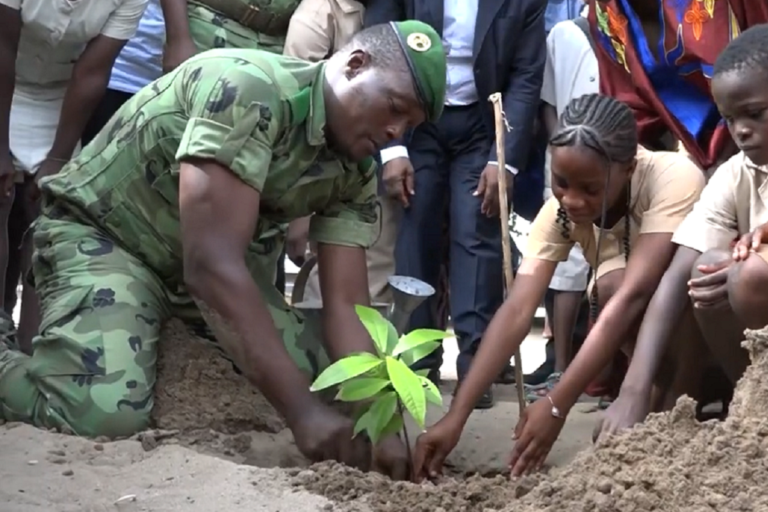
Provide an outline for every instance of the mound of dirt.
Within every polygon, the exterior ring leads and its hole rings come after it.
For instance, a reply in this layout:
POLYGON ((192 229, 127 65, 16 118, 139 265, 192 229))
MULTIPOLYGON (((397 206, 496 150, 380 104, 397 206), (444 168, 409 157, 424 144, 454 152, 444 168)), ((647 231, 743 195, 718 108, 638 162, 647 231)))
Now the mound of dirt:
POLYGON ((164 328, 159 345, 157 367, 157 381, 155 387, 155 403, 152 416, 154 424, 160 429, 175 429, 185 432, 196 430, 213 430, 230 434, 254 431, 277 433, 285 428, 284 421, 258 390, 234 370, 233 366, 214 345, 191 335, 179 320, 171 320, 164 328))
POLYGON ((513 501, 527 494, 537 483, 540 476, 533 476, 520 479, 511 484, 508 479, 502 476, 487 478, 477 475, 465 479, 453 478, 445 478, 437 484, 427 482, 420 485, 403 482, 393 482, 384 476, 373 473, 366 474, 337 463, 323 463, 312 466, 310 470, 295 471, 294 485, 339 503, 363 502, 374 512, 484 512, 492 510, 500 510, 513 501))
POLYGON ((295 484, 336 501, 364 501, 375 512, 484 512, 504 510, 519 512, 568 511, 597 511, 648 512, 657 510, 731 512, 768 510, 768 495, 765 491, 765 483, 768 479, 768 466, 765 462, 768 444, 768 330, 747 331, 746 345, 754 361, 738 385, 729 418, 723 422, 712 421, 701 423, 695 420, 695 401, 682 397, 671 412, 652 416, 642 425, 601 442, 596 448, 582 453, 569 465, 542 476, 510 482, 502 477, 488 479, 473 477, 463 481, 450 480, 437 484, 417 485, 391 482, 377 475, 366 475, 335 465, 323 464, 297 474, 294 479, 295 484))

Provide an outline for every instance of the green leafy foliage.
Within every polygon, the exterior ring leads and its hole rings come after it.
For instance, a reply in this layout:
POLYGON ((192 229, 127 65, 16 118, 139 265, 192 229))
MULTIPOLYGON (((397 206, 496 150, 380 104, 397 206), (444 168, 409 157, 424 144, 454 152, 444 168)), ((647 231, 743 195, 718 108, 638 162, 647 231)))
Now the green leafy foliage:
POLYGON ((357 412, 354 434, 367 433, 373 444, 402 430, 404 423, 399 404, 411 415, 420 428, 424 428, 428 403, 442 405, 442 399, 438 387, 427 378, 428 370, 413 371, 408 367, 435 351, 449 334, 445 331, 426 329, 415 330, 399 338, 393 325, 375 309, 363 306, 355 306, 358 316, 373 340, 377 354, 361 353, 348 356, 332 364, 321 373, 309 389, 316 392, 338 385, 337 400, 348 402, 360 402, 357 412))

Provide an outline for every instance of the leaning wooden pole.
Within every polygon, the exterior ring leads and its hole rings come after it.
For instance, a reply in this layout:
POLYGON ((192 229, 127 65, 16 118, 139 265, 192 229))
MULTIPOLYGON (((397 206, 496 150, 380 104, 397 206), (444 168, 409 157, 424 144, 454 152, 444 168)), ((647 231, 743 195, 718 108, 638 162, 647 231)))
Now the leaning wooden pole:
MULTIPOLYGON (((502 235, 503 265, 505 277, 505 298, 512 288, 514 278, 509 231, 509 221, 510 217, 507 194, 507 172, 505 166, 505 132, 510 130, 502 108, 502 98, 501 93, 495 93, 488 97, 493 106, 495 123, 495 134, 497 150, 498 171, 498 191, 500 210, 499 218, 502 235)), ((522 362, 520 348, 519 346, 514 354, 515 362, 515 382, 519 406, 520 414, 525 410, 526 405, 524 389, 524 379, 522 371, 522 362)))

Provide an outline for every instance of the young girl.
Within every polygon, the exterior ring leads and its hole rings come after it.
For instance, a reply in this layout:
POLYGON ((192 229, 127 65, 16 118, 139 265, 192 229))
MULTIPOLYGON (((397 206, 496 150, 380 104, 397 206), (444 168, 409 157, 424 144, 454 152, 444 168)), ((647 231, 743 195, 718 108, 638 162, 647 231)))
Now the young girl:
POLYGON ((513 476, 542 465, 564 423, 566 415, 589 383, 611 360, 622 345, 633 339, 648 304, 675 252, 672 234, 691 209, 704 186, 704 176, 694 163, 682 154, 648 151, 638 146, 636 122, 630 109, 622 103, 609 97, 591 94, 574 99, 568 104, 550 141, 553 197, 545 205, 533 223, 526 253, 508 297, 489 325, 469 372, 444 418, 418 438, 414 464, 419 478, 439 473, 443 461, 458 441, 463 427, 476 401, 528 334, 535 311, 543 296, 558 262, 565 260, 574 244, 578 242, 596 275, 591 291, 593 315, 603 309, 581 350, 550 394, 527 408, 515 431, 516 439, 511 465, 513 476))
POLYGON ((768 93, 764 85, 768 75, 768 25, 755 25, 729 44, 716 60, 711 91, 734 139, 741 151, 717 169, 702 194, 701 199, 676 232, 672 240, 680 246, 645 314, 647 319, 639 333, 636 353, 618 399, 608 411, 602 429, 604 433, 628 427, 645 419, 649 410, 650 383, 670 340, 674 326, 692 315, 698 324, 700 335, 733 385, 741 376, 749 361, 747 352, 740 346, 745 328, 763 328, 768 322, 768 245, 768 194, 765 189, 768 178, 768 93))

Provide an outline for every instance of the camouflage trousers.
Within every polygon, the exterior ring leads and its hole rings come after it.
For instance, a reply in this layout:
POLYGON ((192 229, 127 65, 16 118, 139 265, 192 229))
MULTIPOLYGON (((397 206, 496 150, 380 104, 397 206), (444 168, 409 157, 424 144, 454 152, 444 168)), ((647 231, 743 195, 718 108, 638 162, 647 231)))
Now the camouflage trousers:
MULTIPOLYGON (((236 21, 223 16, 203 5, 190 1, 188 7, 189 28, 193 40, 199 51, 204 51, 216 48, 224 48, 259 49, 275 53, 282 54, 286 36, 277 37, 259 33, 245 27, 236 21)), ((299 0, 289 0, 290 3, 298 5, 299 0)))
MULTIPOLYGON (((173 316, 181 319, 192 332, 218 345, 191 298, 178 286, 171 287, 161 281, 151 269, 95 228, 71 220, 53 219, 43 216, 37 222, 34 234, 33 270, 41 304, 40 335, 35 338, 31 357, 11 349, 0 340, 0 418, 9 421, 21 421, 45 428, 68 429, 78 435, 118 437, 128 436, 148 427, 156 378, 156 360, 161 327, 166 319, 173 316)), ((252 259, 251 271, 261 290, 286 349, 299 367, 312 378, 329 363, 319 341, 321 334, 319 321, 307 319, 288 306, 271 281, 272 270, 252 259)))

